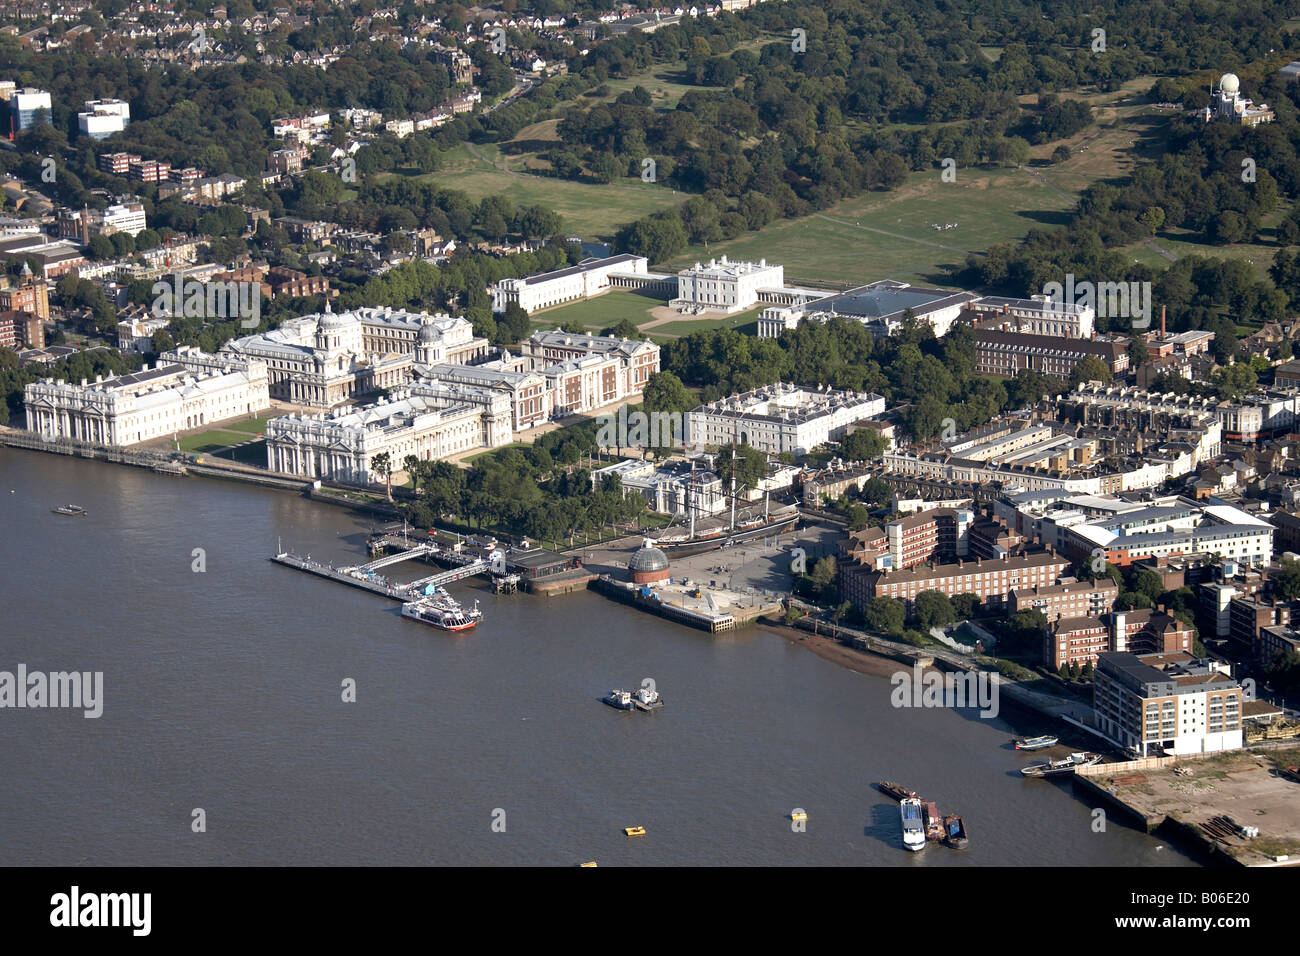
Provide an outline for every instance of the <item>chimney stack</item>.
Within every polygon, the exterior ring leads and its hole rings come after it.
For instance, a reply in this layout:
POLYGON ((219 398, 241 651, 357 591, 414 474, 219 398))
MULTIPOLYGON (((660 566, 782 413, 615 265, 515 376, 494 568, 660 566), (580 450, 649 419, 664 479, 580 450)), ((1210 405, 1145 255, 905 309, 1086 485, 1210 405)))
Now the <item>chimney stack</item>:
POLYGON ((1161 312, 1161 339, 1163 340, 1167 337, 1166 322, 1166 318, 1167 306, 1162 305, 1161 312))

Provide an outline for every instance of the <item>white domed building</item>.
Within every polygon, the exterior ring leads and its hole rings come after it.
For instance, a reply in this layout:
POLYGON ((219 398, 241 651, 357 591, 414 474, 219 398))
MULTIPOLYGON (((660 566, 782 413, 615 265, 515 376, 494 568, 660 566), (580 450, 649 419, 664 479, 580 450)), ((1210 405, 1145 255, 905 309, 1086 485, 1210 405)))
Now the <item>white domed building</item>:
POLYGON ((1266 104, 1254 105, 1253 101, 1243 96, 1240 91, 1240 79, 1236 74, 1228 72, 1222 75, 1219 80, 1217 89, 1212 87, 1210 104, 1202 111, 1202 118, 1204 122, 1219 121, 1226 121, 1245 126, 1252 126, 1274 121, 1275 112, 1266 104))
POLYGON ((267 363, 272 399, 309 407, 329 409, 367 392, 404 385, 416 378, 414 366, 439 362, 473 362, 488 353, 488 340, 475 337, 470 320, 444 314, 432 315, 378 307, 366 307, 335 314, 327 301, 324 312, 284 321, 277 329, 236 339, 223 346, 220 353, 225 357, 255 358, 267 363))

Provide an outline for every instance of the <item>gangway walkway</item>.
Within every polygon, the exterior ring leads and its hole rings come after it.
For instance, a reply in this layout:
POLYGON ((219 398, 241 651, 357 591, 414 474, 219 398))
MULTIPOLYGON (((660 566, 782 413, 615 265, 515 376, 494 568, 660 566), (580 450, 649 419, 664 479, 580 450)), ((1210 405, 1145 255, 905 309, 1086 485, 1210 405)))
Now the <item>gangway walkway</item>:
POLYGON ((384 556, 358 566, 354 570, 371 571, 384 567, 410 560, 414 560, 437 552, 437 546, 432 544, 420 544, 408 550, 384 556))
POLYGON ((439 587, 479 574, 487 572, 490 568, 489 562, 480 560, 451 570, 440 572, 411 582, 407 587, 423 589, 430 585, 439 587))

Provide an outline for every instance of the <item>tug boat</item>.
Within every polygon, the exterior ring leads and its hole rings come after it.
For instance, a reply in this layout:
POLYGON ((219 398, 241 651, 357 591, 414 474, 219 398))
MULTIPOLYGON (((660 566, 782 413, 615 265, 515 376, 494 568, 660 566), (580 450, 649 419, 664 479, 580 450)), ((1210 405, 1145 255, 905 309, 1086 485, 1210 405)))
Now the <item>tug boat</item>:
POLYGON ((1078 767, 1094 765, 1102 759, 1100 754, 1088 752, 1076 752, 1065 758, 1027 766, 1020 771, 1025 777, 1047 777, 1065 774, 1074 773, 1078 767))
POLYGON ((65 504, 52 509, 53 513, 72 516, 83 516, 87 515, 86 509, 74 504, 65 504))
POLYGON ((1038 736, 1025 738, 1017 738, 1015 741, 1015 749, 1020 750, 1036 750, 1048 748, 1057 744, 1059 737, 1052 735, 1042 735, 1038 736))
POLYGON ((950 815, 945 817, 943 822, 945 834, 944 841, 949 847, 956 849, 965 849, 968 844, 968 839, 962 818, 957 815, 950 815))
POLYGON ((922 804, 919 798, 913 797, 906 797, 900 803, 900 809, 903 844, 906 849, 915 852, 923 850, 926 845, 926 839, 924 825, 922 817, 922 804))
POLYGON ((482 617, 477 600, 471 609, 465 608, 445 591, 440 588, 434 595, 402 604, 401 615, 443 630, 457 632, 469 630, 477 626, 482 617))

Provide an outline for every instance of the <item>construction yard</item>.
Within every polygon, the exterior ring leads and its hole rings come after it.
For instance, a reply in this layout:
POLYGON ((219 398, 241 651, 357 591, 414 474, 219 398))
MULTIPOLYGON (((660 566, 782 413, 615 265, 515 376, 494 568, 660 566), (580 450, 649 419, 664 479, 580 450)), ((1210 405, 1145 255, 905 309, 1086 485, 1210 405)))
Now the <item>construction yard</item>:
POLYGON ((1300 777, 1286 771, 1300 763, 1300 748, 1262 748, 1258 750, 1239 750, 1205 758, 1181 759, 1174 763, 1142 770, 1120 769, 1108 774, 1104 765, 1077 777, 1080 782, 1097 788, 1144 820, 1148 829, 1154 829, 1167 821, 1180 826, 1187 838, 1193 838, 1242 866, 1300 865, 1300 777), (1258 836, 1241 836, 1236 826, 1258 828, 1258 836))

